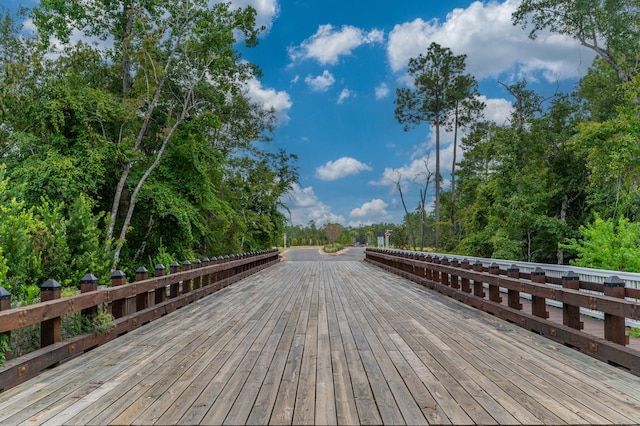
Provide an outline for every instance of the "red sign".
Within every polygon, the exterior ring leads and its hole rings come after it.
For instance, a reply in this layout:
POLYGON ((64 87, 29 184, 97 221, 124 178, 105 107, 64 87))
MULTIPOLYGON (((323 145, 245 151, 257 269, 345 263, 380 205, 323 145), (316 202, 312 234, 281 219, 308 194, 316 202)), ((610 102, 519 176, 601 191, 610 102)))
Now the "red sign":
POLYGON ((386 233, 385 231, 385 236, 388 237, 392 234, 388 231, 386 233))

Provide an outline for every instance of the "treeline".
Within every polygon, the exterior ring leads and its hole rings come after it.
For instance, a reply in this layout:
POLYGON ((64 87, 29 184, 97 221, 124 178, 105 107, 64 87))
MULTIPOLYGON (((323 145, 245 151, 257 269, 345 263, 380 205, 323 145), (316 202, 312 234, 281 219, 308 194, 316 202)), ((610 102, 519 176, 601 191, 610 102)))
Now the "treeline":
POLYGON ((297 179, 295 156, 269 147, 270 135, 277 121, 276 113, 250 101, 244 83, 260 74, 256 67, 242 59, 235 47, 238 36, 250 47, 258 43, 254 9, 231 9, 229 4, 211 4, 205 0, 92 2, 42 0, 38 8, 22 11, 19 17, 0 10, 0 284, 17 297, 52 277, 64 285, 74 285, 89 271, 106 283, 110 271, 116 268, 131 272, 143 265, 263 249, 277 244, 286 220, 279 210, 279 198, 297 179), (19 24, 29 18, 36 30, 31 35, 19 24))
MULTIPOLYGON (((409 247, 409 238, 405 224, 382 223, 366 225, 355 227, 348 226, 344 227, 336 223, 329 223, 318 226, 312 219, 306 226, 298 225, 285 227, 285 232, 287 236, 287 246, 322 246, 337 243, 345 246, 354 245, 366 245, 375 247, 378 241, 378 237, 384 237, 385 232, 389 231, 393 235, 392 239, 393 243, 396 247, 409 247)), ((284 243, 282 235, 279 244, 280 246, 284 243)))
POLYGON ((452 185, 439 190, 443 177, 437 169, 426 182, 425 191, 435 186, 436 200, 433 210, 422 201, 416 210, 408 208, 404 223, 409 230, 409 245, 435 247, 440 250, 476 256, 549 263, 574 263, 578 265, 640 272, 640 100, 640 80, 637 63, 640 53, 640 8, 631 1, 610 2, 534 1, 524 1, 513 16, 514 23, 531 29, 532 38, 542 29, 569 35, 597 53, 596 59, 572 92, 545 98, 529 89, 525 80, 504 86, 513 98, 513 112, 508 122, 501 124, 484 121, 472 106, 465 106, 476 94, 475 78, 465 73, 464 55, 456 56, 448 49, 434 44, 426 54, 412 60, 416 89, 398 89, 396 117, 409 128, 426 121, 433 130, 441 127, 465 132, 460 141, 463 159, 453 166, 452 185), (449 73, 436 83, 428 79, 435 63, 449 73), (433 101, 434 92, 439 96, 437 106, 433 101))

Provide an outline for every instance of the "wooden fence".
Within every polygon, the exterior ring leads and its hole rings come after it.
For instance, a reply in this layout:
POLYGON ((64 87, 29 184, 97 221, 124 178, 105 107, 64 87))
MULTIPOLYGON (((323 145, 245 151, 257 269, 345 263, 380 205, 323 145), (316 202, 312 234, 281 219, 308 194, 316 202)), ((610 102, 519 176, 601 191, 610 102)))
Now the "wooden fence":
POLYGON ((269 250, 202 260, 196 260, 193 264, 186 260, 181 266, 178 262, 171 263, 168 276, 164 265, 157 265, 151 279, 145 267, 136 270, 135 282, 127 283, 125 274, 121 271, 116 271, 111 275, 112 287, 98 290, 96 277, 88 273, 81 281, 81 295, 60 298, 60 284, 50 279, 41 286, 41 303, 10 309, 10 294, 0 288, 0 334, 10 335, 13 330, 40 324, 40 349, 10 360, 0 369, 0 391, 29 379, 45 369, 72 358, 173 311, 221 289, 279 261, 278 250, 269 250), (90 320, 98 314, 99 309, 109 311, 115 319, 106 330, 82 334, 62 340, 62 316, 79 313, 90 320))
POLYGON ((601 283, 581 281, 575 273, 567 272, 560 278, 546 276, 543 270, 539 268, 529 273, 521 273, 516 264, 503 270, 496 264, 485 265, 480 262, 471 263, 465 260, 419 253, 389 250, 367 249, 365 260, 464 303, 470 305, 611 364, 624 368, 636 375, 640 375, 640 351, 626 347, 628 340, 624 319, 640 320, 640 289, 625 287, 624 281, 613 275, 601 283), (582 332, 583 324, 580 318, 580 308, 586 308, 604 313, 604 339, 582 332), (548 320, 547 299, 562 303, 563 323, 559 324, 548 320), (521 297, 524 293, 531 296, 531 313, 524 312, 521 297), (506 304, 501 303, 504 292, 507 297, 506 304))

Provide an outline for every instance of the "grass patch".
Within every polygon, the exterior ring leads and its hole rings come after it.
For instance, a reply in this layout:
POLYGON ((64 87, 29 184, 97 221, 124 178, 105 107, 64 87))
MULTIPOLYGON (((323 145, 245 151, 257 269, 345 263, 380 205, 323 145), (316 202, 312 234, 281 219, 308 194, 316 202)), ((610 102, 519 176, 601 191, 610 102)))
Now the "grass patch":
POLYGON ((327 244, 329 245, 325 245, 323 249, 325 253, 329 253, 329 254, 338 252, 344 248, 344 245, 340 244, 327 244))

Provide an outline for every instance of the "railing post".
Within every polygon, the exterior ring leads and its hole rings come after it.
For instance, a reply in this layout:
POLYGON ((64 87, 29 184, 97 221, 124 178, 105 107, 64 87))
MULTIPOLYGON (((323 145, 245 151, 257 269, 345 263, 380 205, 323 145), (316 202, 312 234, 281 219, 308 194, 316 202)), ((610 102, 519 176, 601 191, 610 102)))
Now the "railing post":
MULTIPOLYGON (((92 274, 89 273, 80 279, 80 289, 81 293, 86 293, 94 291, 97 291, 97 287, 98 279, 92 274)), ((97 316, 98 312, 98 307, 96 306, 95 306, 81 310, 81 314, 85 319, 91 320, 97 316)))
MULTIPOLYGON (((437 283, 441 283, 441 272, 434 268, 432 271, 432 279, 437 283)), ((440 263, 440 258, 437 256, 432 256, 432 261, 435 265, 439 265, 441 262, 440 263)))
MULTIPOLYGON (((117 319, 127 315, 126 303, 126 299, 120 299, 112 301, 111 306, 111 312, 115 319, 117 319)), ((122 270, 117 270, 112 273, 111 278, 112 287, 123 285, 126 283, 126 275, 122 270)))
MULTIPOLYGON (((605 313, 604 316, 604 331, 605 339, 617 344, 624 345, 628 345, 628 337, 625 332, 625 318, 623 317, 605 313)), ((625 282, 617 276, 611 276, 604 281, 604 295, 606 296, 624 299, 625 297, 625 282)))
MULTIPOLYGON (((441 275, 441 283, 447 286, 450 286, 450 278, 448 273, 443 271, 440 275, 441 275)), ((444 266, 449 266, 450 264, 449 259, 445 257, 441 257, 440 264, 444 266)))
MULTIPOLYGON (((135 298, 136 302, 136 306, 135 311, 140 311, 147 308, 149 305, 150 292, 148 291, 144 293, 138 293, 135 298)), ((148 268, 142 266, 136 270, 135 280, 136 282, 141 281, 148 279, 148 268)))
MULTIPOLYGON (((225 268, 222 275, 223 279, 226 280, 232 276, 232 272, 229 268, 225 268)), ((228 263, 230 258, 229 255, 225 255, 223 258, 222 262, 223 264, 228 263)), ((222 287, 225 287, 230 284, 226 281, 222 284, 222 287)))
MULTIPOLYGON (((473 282, 473 295, 484 299, 485 295, 483 284, 483 281, 480 279, 474 279, 473 282)), ((475 262, 473 266, 473 270, 477 272, 482 272, 483 270, 483 266, 482 264, 479 260, 475 262)))
MULTIPOLYGON (((513 309, 522 310, 523 306, 520 302, 520 291, 513 289, 508 289, 508 306, 513 309)), ((519 267, 515 264, 510 266, 507 270, 507 276, 510 278, 520 279, 519 267)))
MULTIPOLYGON (((580 307, 563 303, 563 325, 570 327, 577 330, 582 330, 585 324, 580 319, 580 307)), ((562 287, 566 289, 579 290, 580 288, 579 275, 572 271, 569 271, 562 276, 562 287)))
MULTIPOLYGON (((500 294, 500 289, 499 285, 489 284, 489 300, 498 303, 502 303, 502 298, 500 294)), ((488 269, 489 274, 495 275, 499 275, 500 273, 499 265, 496 263, 492 263, 488 269)))
MULTIPOLYGON (((471 293, 470 280, 466 277, 462 277, 461 280, 461 287, 463 292, 467 293, 471 293)), ((472 268, 468 259, 463 259, 461 263, 461 268, 465 270, 469 270, 472 268)))
MULTIPOLYGON (((180 283, 180 282, 175 281, 177 282, 170 284, 170 288, 169 295, 170 298, 174 298, 178 296, 180 283)), ((179 272, 180 264, 175 261, 170 264, 170 274, 175 274, 179 272)))
MULTIPOLYGON (((208 286, 211 282, 210 277, 211 279, 210 274, 207 274, 203 277, 202 282, 202 287, 204 287, 208 286)), ((210 259, 207 257, 205 257, 202 261, 202 267, 205 268, 209 266, 210 264, 210 259)))
MULTIPOLYGON (((546 299, 542 297, 531 294, 532 314, 545 319, 549 318, 549 313, 546 309, 546 299)), ((531 274, 531 281, 537 283, 542 284, 546 284, 546 275, 544 271, 538 266, 531 274)))
MULTIPOLYGON (((202 276, 199 276, 194 278, 193 283, 193 288, 194 290, 202 287, 202 276)), ((201 268, 203 262, 199 259, 195 259, 193 269, 197 269, 201 268)))
POLYGON ((432 267, 433 261, 433 256, 428 254, 425 258, 425 262, 427 263, 425 266, 425 278, 430 281, 433 281, 433 271, 432 267))
MULTIPOLYGON (((460 289, 459 277, 456 273, 452 273, 450 276, 450 284, 453 289, 460 289)), ((457 268, 461 267, 460 266, 458 259, 454 258, 450 261, 451 266, 457 268)))
MULTIPOLYGON (((163 303, 166 299, 167 294, 167 290, 166 286, 162 286, 164 287, 157 288, 155 291, 154 303, 157 304, 163 303)), ((166 275, 166 267, 162 264, 157 264, 154 269, 154 277, 160 277, 166 275)))
MULTIPOLYGON (((62 341, 61 326, 61 317, 57 317, 47 320, 41 322, 41 347, 43 347, 62 341)), ((45 302, 53 300, 60 299, 61 295, 61 285, 56 281, 52 279, 48 279, 40 288, 41 292, 41 302, 45 302)))
MULTIPOLYGON (((11 294, 7 290, 0 286, 0 311, 7 310, 11 308, 11 294)), ((7 344, 10 340, 10 331, 0 333, 0 336, 5 335, 7 339, 7 344)), ((5 353, 5 357, 8 358, 8 353, 5 353)))
MULTIPOLYGON (((182 285, 181 294, 185 294, 191 291, 191 281, 190 279, 186 279, 182 281, 182 285)), ((191 263, 189 260, 185 260, 182 265, 182 272, 191 270, 191 263)))

